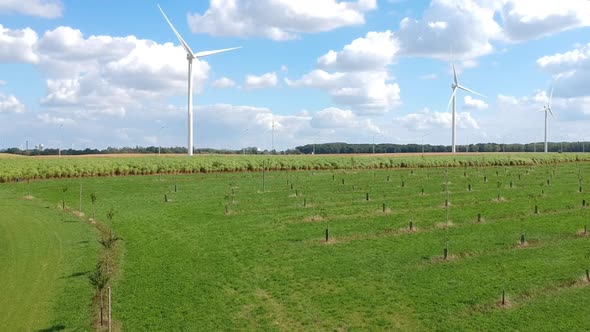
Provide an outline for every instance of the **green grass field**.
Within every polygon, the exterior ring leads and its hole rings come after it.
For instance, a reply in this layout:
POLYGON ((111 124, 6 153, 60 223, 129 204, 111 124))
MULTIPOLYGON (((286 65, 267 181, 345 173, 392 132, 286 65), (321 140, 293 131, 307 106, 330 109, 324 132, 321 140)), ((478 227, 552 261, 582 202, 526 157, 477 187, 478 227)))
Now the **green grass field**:
MULTIPOLYGON (((0 191, 0 295, 0 331, 56 331, 66 328, 72 330, 87 330, 91 328, 91 305, 92 294, 86 275, 95 265, 98 257, 98 246, 94 229, 87 224, 57 211, 53 203, 36 199, 23 199, 28 194, 18 186, 3 186, 0 191)), ((39 188, 48 184, 38 183, 34 185, 39 188)))
MULTIPOLYGON (((76 261, 62 258, 62 266, 41 275, 58 290, 39 300, 33 297, 22 300, 22 307, 44 301, 41 329, 48 323, 70 326, 91 328, 88 311, 92 290, 86 277, 74 278, 80 285, 62 290, 59 278, 92 269, 97 259, 96 238, 75 251, 75 244, 93 237, 93 228, 86 222, 60 223, 59 203, 66 185, 66 204, 77 210, 80 182, 83 187, 83 211, 90 214, 89 192, 97 193, 96 214, 105 222, 106 211, 113 208, 116 214, 110 225, 123 240, 118 275, 113 284, 113 313, 118 330, 172 331, 177 330, 448 330, 590 330, 588 310, 589 283, 585 281, 585 272, 590 266, 590 238, 582 234, 585 225, 590 223, 590 207, 581 206, 584 199, 590 206, 587 181, 590 163, 567 163, 545 166, 466 168, 443 168, 266 172, 264 193, 261 172, 65 179, 1 184, 0 191, 10 209, 32 220, 41 219, 44 227, 33 224, 29 227, 40 230, 34 236, 51 238, 57 231, 76 261), (65 305, 75 299, 87 304, 77 314, 65 305), (36 198, 30 202, 21 199, 28 191, 36 198), (33 211, 49 206, 42 218, 33 211), (503 289, 506 293, 506 305, 500 304, 503 289), (443 259, 443 250, 448 245, 448 258, 443 259), (325 242, 326 226, 329 230, 329 242, 325 242), (416 229, 408 231, 410 220, 416 229)), ((12 266, 32 267, 43 259, 28 253, 30 245, 43 241, 23 240, 22 244, 10 237, 11 231, 26 239, 25 220, 14 225, 3 221, 0 257, 4 270, 0 275, 0 287, 27 289, 35 281, 5 276, 12 266)), ((9 316, 13 306, 0 301, 0 321, 9 316)), ((56 248, 41 251, 58 253, 56 248)))

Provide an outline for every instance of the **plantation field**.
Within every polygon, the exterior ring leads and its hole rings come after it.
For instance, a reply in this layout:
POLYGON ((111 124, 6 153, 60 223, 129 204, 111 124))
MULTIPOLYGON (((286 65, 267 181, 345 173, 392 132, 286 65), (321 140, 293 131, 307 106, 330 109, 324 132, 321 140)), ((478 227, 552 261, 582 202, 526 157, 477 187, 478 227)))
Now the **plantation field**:
POLYGON ((470 154, 428 154, 424 156, 412 154, 354 155, 288 155, 284 156, 272 155, 201 155, 190 158, 183 156, 162 156, 146 155, 138 156, 118 155, 111 157, 102 155, 82 156, 54 156, 7 158, 0 158, 0 182, 8 182, 20 179, 38 179, 105 176, 170 174, 189 174, 198 173, 260 171, 263 165, 269 170, 315 170, 421 168, 438 167, 539 165, 561 162, 590 161, 590 154, 579 154, 575 153, 553 154, 534 153, 518 154, 468 153, 470 154))
MULTIPOLYGON (((2 196, 20 199, 29 191, 35 199, 19 203, 15 208, 25 211, 33 204, 50 207, 48 216, 63 213, 57 209, 65 193, 66 209, 78 209, 80 183, 83 189, 82 211, 91 215, 90 192, 96 193, 96 215, 122 238, 117 244, 122 250, 113 286, 113 312, 116 330, 366 330, 589 330, 590 322, 587 306, 590 289, 585 270, 590 268, 590 238, 583 231, 590 218, 587 178, 590 174, 590 162, 570 163, 524 166, 384 169, 368 170, 357 169, 322 171, 267 171, 263 176, 261 171, 206 174, 79 178, 1 184, 2 196), (116 211, 111 221, 105 217, 110 208, 116 211)), ((69 292, 90 301, 92 292, 86 273, 81 273, 86 279, 86 289, 69 292)), ((0 286, 30 284, 27 280, 8 279, 2 272, 0 286)), ((90 225, 86 222, 68 223, 52 220, 55 228, 90 225)), ((425 160, 435 166, 454 160, 445 156, 425 160)), ((74 233, 64 241, 74 242, 87 240, 87 236, 74 233)), ((81 250, 80 257, 96 257, 81 250)), ((30 258, 15 256, 10 262, 30 258)), ((40 235, 53 230, 40 228, 40 235)))

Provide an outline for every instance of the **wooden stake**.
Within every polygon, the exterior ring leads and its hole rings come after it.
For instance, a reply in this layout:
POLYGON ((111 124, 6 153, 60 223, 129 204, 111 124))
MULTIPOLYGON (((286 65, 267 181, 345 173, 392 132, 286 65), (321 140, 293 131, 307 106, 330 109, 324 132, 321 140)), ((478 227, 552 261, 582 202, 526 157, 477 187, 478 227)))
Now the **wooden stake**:
POLYGON ((589 282, 590 282, 590 270, 588 269, 586 269, 586 281, 589 282))
POLYGON ((413 221, 410 221, 409 224, 409 230, 412 231, 414 230, 413 223, 413 221))
POLYGON ((265 161, 263 161, 262 172, 262 178, 263 194, 265 191, 265 167, 266 169, 265 164, 266 166, 265 161))
POLYGON ((164 196, 164 202, 168 202, 168 198, 166 193, 164 196))
POLYGON ((521 233, 520 240, 520 244, 523 245, 525 244, 525 237, 524 232, 522 235, 521 233))
POLYGON ((385 203, 382 203, 382 212, 385 213, 386 208, 385 203))
POLYGON ((82 212, 82 184, 80 184, 79 197, 79 211, 81 215, 82 212))
POLYGON ((502 305, 505 305, 506 304, 505 297, 505 290, 503 290, 502 293, 502 305))
POLYGON ((326 225, 325 236, 325 241, 326 243, 329 242, 329 229, 328 225, 326 225))
POLYGON ((174 188, 174 192, 177 192, 177 186, 175 183, 174 188))
POLYGON ((111 332, 112 330, 112 306, 111 287, 108 287, 108 331, 111 332))
POLYGON ((478 213, 477 218, 477 222, 481 222, 481 213, 478 213))
POLYGON ((535 205, 534 212, 536 214, 538 214, 538 207, 539 206, 535 205))
POLYGON ((366 201, 369 201, 369 193, 366 193, 366 201))
POLYGON ((444 249, 444 260, 447 260, 448 256, 448 242, 447 242, 444 249))

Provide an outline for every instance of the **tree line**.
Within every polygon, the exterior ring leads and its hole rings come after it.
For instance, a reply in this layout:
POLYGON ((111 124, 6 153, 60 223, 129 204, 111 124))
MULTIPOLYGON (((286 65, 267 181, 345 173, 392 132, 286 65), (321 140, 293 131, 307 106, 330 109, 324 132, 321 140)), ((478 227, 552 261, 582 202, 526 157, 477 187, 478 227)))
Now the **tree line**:
MULTIPOLYGON (((194 150, 194 154, 271 154, 282 155, 305 154, 359 154, 382 153, 434 153, 451 152, 451 146, 446 145, 414 144, 391 144, 387 143, 375 144, 352 144, 340 142, 333 143, 309 144, 281 151, 271 150, 261 150, 256 147, 249 147, 237 150, 204 148, 194 150)), ((13 154, 26 155, 88 155, 111 154, 187 154, 187 147, 163 147, 151 146, 145 147, 138 146, 134 147, 123 147, 119 148, 111 147, 104 149, 67 149, 61 150, 52 148, 44 149, 39 148, 24 150, 17 148, 11 148, 0 150, 0 152, 13 154)), ((458 152, 544 152, 544 143, 536 143, 518 144, 482 143, 456 146, 458 152)), ((590 142, 548 142, 548 152, 590 152, 590 142)))

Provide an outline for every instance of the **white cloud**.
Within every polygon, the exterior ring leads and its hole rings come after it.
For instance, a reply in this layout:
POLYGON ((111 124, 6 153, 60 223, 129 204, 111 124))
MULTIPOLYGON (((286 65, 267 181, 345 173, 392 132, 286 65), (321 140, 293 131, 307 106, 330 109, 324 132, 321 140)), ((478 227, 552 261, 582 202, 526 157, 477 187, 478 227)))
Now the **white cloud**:
POLYGON ((0 14, 5 13, 14 14, 12 13, 49 18, 56 18, 62 16, 63 8, 61 1, 57 0, 2 0, 0 3, 0 14))
POLYGON ((590 96, 590 42, 589 44, 578 47, 570 51, 542 57, 537 60, 537 65, 544 70, 552 75, 553 84, 551 85, 555 87, 555 93, 559 96, 567 98, 590 96))
MULTIPOLYGON (((125 114, 125 109, 144 107, 148 102, 174 95, 184 95, 186 91, 186 55, 182 48, 169 43, 161 44, 132 36, 123 37, 97 36, 85 37, 81 31, 66 26, 47 31, 39 39, 36 32, 30 29, 18 30, 6 29, 0 26, 0 62, 10 62, 32 63, 47 75, 47 93, 41 100, 41 104, 51 110, 69 111, 80 116, 86 111, 90 117, 98 114, 117 115, 125 114)), ((208 76, 210 68, 206 61, 193 61, 194 92, 200 92, 208 76)))
POLYGON ((340 1, 334 0, 300 0, 296 1, 274 0, 217 0, 210 2, 209 8, 202 14, 196 13, 188 15, 188 23, 193 33, 206 33, 219 36, 236 36, 243 37, 260 36, 276 40, 285 40, 297 38, 302 33, 313 33, 327 31, 342 27, 363 24, 365 21, 364 14, 377 8, 377 0, 340 1))
POLYGON ((282 72, 288 72, 288 67, 285 65, 281 65, 281 68, 280 68, 282 72))
POLYGON ((359 72, 341 72, 329 73, 321 69, 317 69, 294 81, 286 79, 286 83, 290 86, 299 87, 310 87, 328 91, 335 103, 351 107, 352 110, 360 114, 382 114, 386 112, 399 104, 400 100, 400 89, 398 83, 389 83, 390 78, 387 72, 383 71, 359 72))
POLYGON ((0 80, 0 86, 3 86, 7 84, 7 81, 3 80, 0 80))
POLYGON ((494 52, 494 42, 520 42, 539 38, 575 28, 590 26, 590 2, 586 0, 565 0, 561 1, 549 0, 526 1, 522 0, 432 0, 420 19, 406 17, 401 21, 399 30, 396 35, 400 42, 402 55, 421 56, 447 60, 453 55, 460 60, 471 59, 494 52))
POLYGON ((6 96, 7 95, 0 94, 0 113, 21 113, 25 112, 26 108, 14 95, 10 95, 6 96))
POLYGON ((383 114, 400 104, 400 88, 397 83, 393 83, 387 67, 392 64, 399 48, 390 31, 383 32, 368 32, 365 37, 358 38, 337 52, 332 50, 320 57, 317 62, 319 69, 316 69, 296 80, 285 79, 287 85, 295 87, 310 87, 320 89, 328 92, 335 103, 349 107, 358 114, 383 114))
POLYGON ((453 52, 455 58, 462 59, 468 59, 491 53, 493 49, 492 40, 500 38, 503 31, 494 18, 496 6, 487 1, 465 0, 433 0, 430 5, 423 14, 422 19, 418 20, 407 17, 401 21, 399 31, 396 35, 400 41, 402 54, 409 56, 424 56, 447 60, 453 52))
POLYGON ((234 81, 226 77, 222 77, 213 82, 213 87, 221 89, 230 88, 235 86, 236 84, 234 81))
MULTIPOLYGON (((448 112, 432 112, 426 108, 422 112, 409 114, 404 116, 395 118, 394 121, 406 128, 413 130, 429 130, 435 128, 451 128, 452 122, 452 114, 448 112)), ((469 112, 456 112, 456 122, 458 128, 464 128, 479 129, 479 125, 469 112)))
POLYGON ((0 23, 0 62, 9 63, 18 62, 31 63, 35 63, 39 61, 38 55, 35 52, 34 47, 38 40, 38 36, 36 32, 29 28, 27 28, 20 30, 13 30, 3 27, 0 23))
POLYGON ((507 0, 502 9, 502 17, 505 34, 511 41, 520 41, 540 38, 540 37, 571 29, 590 25, 590 2, 586 0, 537 0, 533 1, 511 0, 507 0))
POLYGON ((489 105, 482 100, 473 98, 470 96, 465 96, 464 99, 464 104, 463 108, 467 110, 483 110, 488 109, 489 105))
POLYGON ((338 52, 332 50, 318 59, 318 66, 323 69, 329 70, 350 71, 384 70, 386 66, 392 63, 399 50, 399 46, 391 31, 388 30, 383 32, 368 32, 365 37, 355 39, 338 52))
POLYGON ((253 89, 258 89, 272 87, 276 86, 278 82, 277 76, 275 72, 267 73, 260 76, 252 75, 247 75, 245 79, 244 88, 248 90, 253 89))
POLYGON ((314 114, 311 120, 311 125, 313 128, 324 129, 352 129, 377 134, 381 133, 380 128, 373 123, 371 119, 363 119, 358 117, 351 110, 344 110, 331 107, 333 108, 327 108, 314 114))

